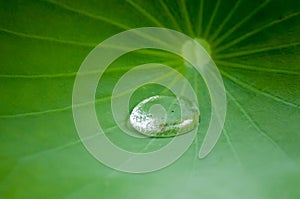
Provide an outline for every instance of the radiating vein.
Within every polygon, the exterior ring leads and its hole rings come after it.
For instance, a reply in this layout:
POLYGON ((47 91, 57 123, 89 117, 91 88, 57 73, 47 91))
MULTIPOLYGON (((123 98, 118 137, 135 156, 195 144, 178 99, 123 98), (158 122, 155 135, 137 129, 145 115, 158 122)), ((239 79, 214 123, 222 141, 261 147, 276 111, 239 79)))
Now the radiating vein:
MULTIPOLYGON (((227 143, 232 151, 233 154, 235 159, 238 161, 239 166, 242 166, 242 163, 234 146, 232 143, 230 138, 225 128, 226 127, 224 127, 222 132, 224 133, 226 140, 227 143)), ((197 93, 198 88, 197 80, 196 76, 197 78, 196 74, 194 79, 195 85, 195 89, 197 93)), ((218 113, 217 118, 218 116, 218 121, 220 121, 220 118, 218 113)), ((214 78, 216 78, 215 75, 214 78)))
POLYGON ((216 50, 216 53, 227 49, 236 44, 258 33, 266 29, 278 24, 295 17, 299 15, 300 13, 300 12, 296 12, 286 16, 281 19, 278 19, 261 26, 260 27, 246 33, 241 36, 240 37, 233 40, 228 43, 221 46, 216 50))
MULTIPOLYGON (((24 33, 22 32, 18 32, 0 27, 0 32, 5 32, 3 33, 9 34, 20 37, 25 38, 39 40, 47 41, 48 42, 52 42, 70 45, 85 47, 92 48, 96 47, 99 44, 94 43, 90 43, 74 41, 64 40, 60 40, 55 38, 37 35, 24 33)), ((164 52, 159 52, 151 50, 143 49, 142 51, 138 51, 139 54, 153 55, 161 57, 167 57, 171 58, 169 54, 164 52)), ((104 46, 106 47, 110 47, 113 49, 120 50, 124 50, 124 51, 129 50, 131 49, 121 46, 104 46)), ((15 75, 5 74, 0 74, 0 77, 12 78, 15 75)), ((26 75, 17 75, 17 77, 24 78, 31 78, 26 75)), ((53 75, 49 75, 45 74, 47 75, 41 75, 41 78, 46 78, 53 75)), ((72 74, 66 74, 66 76, 72 76, 72 74)), ((59 77, 62 75, 58 74, 57 76, 59 77)), ((144 37, 147 39, 151 39, 153 38, 148 38, 144 37)))
MULTIPOLYGON (((195 155, 192 161, 192 163, 190 169, 192 171, 196 170, 195 169, 195 166, 198 159, 198 156, 197 156, 199 148, 198 141, 198 136, 199 128, 197 133, 196 131, 196 133, 193 143, 192 143, 195 150, 195 155)), ((197 94, 198 87, 197 80, 197 73, 195 73, 193 74, 193 78, 194 90, 196 91, 195 93, 197 94)), ((191 172, 189 172, 189 174, 186 178, 186 182, 187 182, 191 179, 193 173, 191 172)), ((185 190, 186 189, 189 187, 185 186, 185 190)), ((186 183, 187 186, 188 183, 186 183)))
MULTIPOLYGON (((199 129, 198 127, 198 131, 195 137, 195 142, 194 140, 195 146, 195 157, 193 161, 193 168, 195 165, 195 161, 198 160, 198 153, 199 147, 198 140, 199 142, 198 137, 199 129)), ((197 74, 199 73, 194 73, 194 80, 193 78, 195 92, 196 94, 197 95, 197 93, 199 93, 198 81, 197 74)), ((199 106, 198 104, 198 109, 200 110, 199 106)), ((197 96, 195 96, 197 97, 199 96, 197 96)), ((201 119, 200 120, 201 122, 201 119)))
POLYGON ((241 167, 242 163, 236 150, 232 142, 228 133, 226 129, 224 127, 223 132, 223 133, 225 137, 226 141, 228 144, 232 152, 234 157, 238 162, 238 163, 241 167))
POLYGON ((236 78, 235 78, 222 70, 219 71, 223 74, 221 75, 223 75, 235 83, 243 88, 251 91, 257 94, 263 95, 264 96, 273 100, 281 103, 290 107, 299 108, 299 105, 295 104, 294 104, 283 99, 279 97, 273 95, 264 91, 258 89, 236 78))
POLYGON ((169 18, 175 27, 175 29, 181 32, 182 32, 182 30, 174 16, 171 12, 167 5, 165 4, 164 0, 159 0, 160 3, 162 7, 166 13, 169 17, 169 18))
MULTIPOLYGON (((148 150, 152 143, 154 143, 154 141, 155 141, 159 138, 154 138, 154 137, 152 138, 148 138, 149 142, 141 149, 137 152, 140 154, 141 154, 147 150, 148 150)), ((118 168, 120 168, 126 164, 128 164, 131 160, 135 158, 135 156, 129 156, 128 159, 125 160, 117 165, 118 168)), ((108 175, 109 178, 112 178, 113 175, 117 175, 120 173, 117 170, 113 169, 111 169, 109 174, 108 175)))
MULTIPOLYGON (((95 99, 95 101, 89 101, 84 103, 78 104, 74 104, 63 107, 51 109, 40 111, 31 112, 12 114, 4 115, 0 115, 0 119, 11 119, 23 117, 34 116, 52 113, 67 111, 72 109, 82 107, 96 103, 95 104, 111 99, 111 95, 109 95, 101 98, 95 99)), ((170 76, 172 74, 171 72, 159 77, 154 80, 154 81, 158 81, 165 78, 170 76)), ((122 96, 131 91, 125 91, 115 96, 117 97, 122 96)), ((178 67, 176 67, 175 70, 180 68, 180 66, 178 67)), ((180 63, 179 63, 180 65, 182 64, 180 63)))
POLYGON ((174 87, 175 84, 178 83, 181 77, 181 76, 178 75, 175 77, 174 78, 168 86, 169 87, 168 89, 166 86, 161 92, 163 94, 165 94, 169 92, 169 88, 170 88, 173 87, 174 87))
MULTIPOLYGON (((68 143, 61 146, 59 146, 47 149, 48 150, 41 151, 24 156, 19 160, 22 161, 26 161, 31 160, 35 158, 39 157, 44 154, 47 153, 51 153, 60 151, 74 146, 78 144, 80 144, 84 141, 86 141, 91 140, 104 135, 103 133, 98 132, 93 135, 85 137, 85 138, 78 139, 68 143)), ((105 129, 105 134, 109 133, 113 130, 119 127, 117 126, 112 126, 112 127, 105 129)))
MULTIPOLYGON (((199 119, 200 125, 198 129, 198 131, 195 137, 195 156, 194 161, 199 160, 199 151, 201 148, 201 143, 199 146, 199 141, 198 143, 199 137, 197 136, 201 135, 198 133, 200 133, 201 125, 201 121, 203 117, 202 117, 200 112, 200 117, 199 119)), ((199 83, 198 78, 202 78, 199 75, 198 71, 197 73, 193 73, 194 75, 194 88, 196 95, 196 96, 199 100, 198 94, 199 96, 200 93, 201 88, 199 88, 199 83)), ((198 103, 198 108, 200 111, 200 109, 199 105, 200 106, 198 103)), ((198 102, 199 104, 199 101, 198 102)))
POLYGON ((236 63, 224 61, 220 61, 216 60, 215 63, 220 66, 220 65, 224 65, 224 67, 229 67, 233 68, 249 70, 253 71, 257 71, 271 73, 285 74, 290 75, 300 75, 300 71, 291 71, 280 69, 265 68, 265 67, 252 66, 245 64, 236 63))
MULTIPOLYGON (((82 141, 87 141, 103 135, 103 133, 95 133, 95 134, 82 139, 78 139, 76 140, 61 146, 56 147, 40 152, 31 154, 24 157, 20 160, 26 160, 38 157, 39 156, 46 153, 51 152, 61 151, 62 150, 73 146, 77 144, 82 143, 82 141)), ((152 144, 155 139, 151 138, 150 142, 147 143, 147 144, 140 152, 146 151, 151 144, 152 144)), ((116 125, 105 129, 105 135, 113 130, 118 128, 118 126, 116 125)), ((174 79, 169 86, 170 87, 179 81, 180 77, 178 74, 177 78, 174 79)), ((169 88, 164 88, 164 91, 167 91, 168 89, 169 88)))
MULTIPOLYGON (((241 166, 242 166, 242 163, 234 146, 232 143, 230 138, 226 130, 225 131, 225 126, 222 131, 224 133, 226 140, 227 143, 232 151, 233 154, 235 159, 238 161, 238 165, 241 166)), ((195 76, 194 80, 195 84, 195 87, 196 93, 198 89, 196 75, 195 76)), ((218 121, 220 121, 220 117, 218 113, 217 118, 218 116, 218 121)), ((212 77, 216 78, 215 76, 212 77)))
POLYGON ((210 33, 212 24, 213 24, 215 18, 218 13, 219 8, 221 3, 221 0, 217 0, 217 2, 211 16, 210 17, 209 21, 206 27, 204 34, 204 38, 208 38, 208 34, 210 33))
POLYGON ((198 19, 197 30, 196 29, 197 35, 200 37, 201 36, 203 32, 202 28, 203 18, 203 12, 204 0, 200 0, 200 3, 198 15, 198 19))
POLYGON ((223 54, 218 54, 214 57, 217 59, 223 59, 228 58, 239 57, 247 55, 250 55, 258 53, 266 52, 271 51, 288 48, 295 47, 300 45, 300 42, 296 42, 292 43, 273 46, 269 46, 260 48, 253 48, 249 50, 243 50, 236 52, 229 53, 223 54))
POLYGON ((5 32, 3 33, 11 34, 16 36, 21 37, 32 39, 48 41, 53 42, 65 44, 78 46, 89 47, 91 48, 96 46, 98 44, 92 43, 88 43, 75 41, 61 40, 55 38, 43 36, 36 35, 19 32, 3 28, 0 28, 0 32, 5 32))
POLYGON ((131 28, 123 24, 119 23, 116 21, 109 18, 104 17, 99 15, 92 14, 88 12, 74 8, 60 2, 52 0, 42 0, 44 1, 52 4, 64 9, 81 15, 86 16, 93 19, 102 21, 103 22, 107 23, 122 29, 126 30, 131 29, 131 28))
POLYGON ((234 6, 230 11, 223 21, 222 22, 218 27, 216 31, 215 31, 211 37, 211 39, 209 40, 213 41, 219 36, 222 31, 224 27, 232 17, 235 13, 235 12, 240 5, 240 4, 242 1, 243 0, 238 0, 234 5, 234 6))
MULTIPOLYGON (((147 18, 157 26, 160 27, 164 27, 164 25, 160 23, 160 21, 156 19, 156 17, 152 15, 144 9, 139 5, 131 0, 126 0, 129 4, 144 16, 147 18)), ((153 42, 157 42, 162 44, 166 46, 168 46, 168 44, 161 40, 157 39, 157 37, 154 37, 146 35, 143 32, 142 34, 138 32, 135 34, 137 34, 145 38, 147 38, 153 41, 153 42)), ((175 36, 170 33, 167 33, 171 36, 169 37, 173 37, 175 36)))
POLYGON ((228 14, 222 22, 218 27, 216 31, 215 31, 211 37, 210 41, 211 40, 212 41, 216 39, 220 34, 224 27, 232 17, 235 13, 241 2, 241 0, 238 0, 235 4, 233 8, 232 8, 228 14))
MULTIPOLYGON (((91 75, 105 72, 102 70, 95 70, 93 71, 81 73, 77 72, 62 73, 52 74, 0 74, 0 78, 20 79, 39 79, 58 78, 73 77, 78 76, 91 75)), ((130 69, 134 67, 135 66, 124 66, 120 67, 112 67, 105 70, 106 73, 110 73, 118 71, 122 71, 130 69)), ((173 61, 160 62, 163 64, 167 64, 165 65, 171 64, 178 63, 178 60, 171 60, 173 61)))
POLYGON ((194 37, 195 33, 193 31, 191 22, 190 17, 188 13, 186 5, 186 1, 184 0, 180 0, 180 3, 181 7, 180 5, 181 11, 182 12, 185 22, 185 23, 187 27, 188 34, 193 37, 194 37))
POLYGON ((266 0, 266 1, 256 8, 250 13, 246 16, 239 22, 232 27, 222 36, 213 43, 215 45, 213 46, 217 46, 221 43, 233 33, 238 29, 245 23, 250 19, 258 12, 266 6, 270 1, 271 0, 266 0))
MULTIPOLYGON (((82 15, 98 20, 109 23, 110 24, 125 30, 129 30, 132 29, 132 28, 125 25, 117 22, 108 18, 106 18, 102 16, 96 15, 80 10, 76 9, 62 3, 57 2, 52 0, 42 0, 48 2, 65 9, 82 15)), ((155 24, 158 26, 163 27, 164 27, 155 17, 150 14, 145 10, 131 0, 127 0, 133 7, 150 20, 155 24)), ((152 40, 153 42, 157 42, 157 39, 153 37, 142 34, 138 32, 136 32, 136 34, 145 38, 152 40)), ((159 42, 162 44, 164 44, 163 40, 159 42)))
POLYGON ((227 94, 232 100, 232 101, 238 108, 243 114, 250 123, 257 131, 260 135, 261 135, 266 139, 274 146, 279 150, 285 154, 285 153, 277 143, 267 134, 256 124, 252 118, 241 105, 233 95, 227 90, 227 94))
MULTIPOLYGON (((109 23, 118 27, 125 30, 129 30, 132 29, 132 28, 125 25, 117 22, 108 18, 106 18, 102 16, 96 15, 83 11, 79 10, 58 2, 51 0, 42 0, 48 2, 70 11, 98 20, 100 20, 109 23)), ((147 17, 159 26, 163 27, 163 26, 156 18, 151 15, 145 10, 138 5, 134 3, 130 0, 127 0, 128 2, 144 15, 147 17)), ((142 34, 138 32, 136 32, 136 34, 145 38, 151 39, 153 42, 157 42, 157 39, 153 37, 150 36, 150 37, 144 34, 142 34)), ((160 41, 161 44, 165 43, 162 41, 160 41)))
POLYGON ((164 27, 156 18, 156 17, 152 15, 144 9, 139 5, 131 0, 125 0, 130 4, 139 12, 147 18, 156 25, 160 27, 164 27))
MULTIPOLYGON (((11 119, 23 117, 35 116, 47 114, 52 113, 67 111, 72 109, 73 108, 77 108, 89 105, 93 103, 94 103, 94 101, 90 101, 92 102, 81 103, 83 104, 71 105, 69 105, 64 107, 56 108, 40 111, 30 112, 22 113, 12 114, 4 115, 0 115, 0 119, 11 119)), ((110 99, 112 97, 110 96, 104 96, 106 97, 99 98, 95 100, 95 105, 96 104, 100 102, 102 102, 110 99)))
POLYGON ((66 73, 50 74, 18 74, 0 74, 0 78, 18 79, 36 79, 43 78, 41 79, 48 78, 58 78, 73 77, 77 75, 77 72, 69 72, 71 73, 66 73))
MULTIPOLYGON (((84 75, 90 75, 99 73, 103 73, 105 71, 96 70, 94 71, 82 73, 74 72, 65 73, 49 74, 23 74, 0 74, 0 78, 21 79, 40 79, 57 78, 61 78, 72 77, 84 75)), ((122 71, 130 69, 132 67, 117 67, 119 68, 114 67, 108 70, 107 69, 107 73, 119 71, 122 71)))

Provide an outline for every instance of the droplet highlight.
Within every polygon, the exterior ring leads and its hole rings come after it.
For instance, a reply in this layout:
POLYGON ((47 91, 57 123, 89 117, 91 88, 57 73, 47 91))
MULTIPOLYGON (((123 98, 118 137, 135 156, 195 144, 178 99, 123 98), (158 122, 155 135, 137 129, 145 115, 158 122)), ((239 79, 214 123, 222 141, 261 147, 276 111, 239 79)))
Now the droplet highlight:
POLYGON ((182 97, 168 96, 161 96, 157 95, 145 99, 135 106, 130 115, 129 120, 132 127, 140 133, 147 136, 152 137, 170 137, 182 134, 191 131, 197 127, 199 123, 199 119, 200 115, 199 110, 197 105, 188 99, 182 97))

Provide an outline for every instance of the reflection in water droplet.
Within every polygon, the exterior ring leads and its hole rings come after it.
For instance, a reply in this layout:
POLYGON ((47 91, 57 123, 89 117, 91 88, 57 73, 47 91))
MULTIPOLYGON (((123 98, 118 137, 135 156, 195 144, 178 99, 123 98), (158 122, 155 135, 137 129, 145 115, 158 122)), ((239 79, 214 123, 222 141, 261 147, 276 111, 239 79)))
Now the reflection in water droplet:
POLYGON ((135 107, 131 113, 130 118, 130 122, 133 127, 139 132, 147 136, 154 137, 169 137, 181 134, 186 133, 194 129, 198 125, 199 121, 199 112, 198 108, 194 103, 187 99, 183 98, 177 98, 174 96, 160 96, 156 95, 146 99, 141 102, 135 107))

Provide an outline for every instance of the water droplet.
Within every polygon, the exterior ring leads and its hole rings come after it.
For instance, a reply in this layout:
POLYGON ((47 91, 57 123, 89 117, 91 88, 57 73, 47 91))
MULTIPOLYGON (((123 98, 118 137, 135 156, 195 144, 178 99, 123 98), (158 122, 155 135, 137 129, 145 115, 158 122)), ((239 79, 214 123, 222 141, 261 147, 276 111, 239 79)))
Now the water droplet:
POLYGON ((197 106, 191 101, 187 99, 173 96, 162 96, 156 95, 143 100, 143 101, 136 105, 130 115, 130 124, 140 133, 150 137, 170 137, 189 132, 198 126, 199 120, 199 111, 197 106))

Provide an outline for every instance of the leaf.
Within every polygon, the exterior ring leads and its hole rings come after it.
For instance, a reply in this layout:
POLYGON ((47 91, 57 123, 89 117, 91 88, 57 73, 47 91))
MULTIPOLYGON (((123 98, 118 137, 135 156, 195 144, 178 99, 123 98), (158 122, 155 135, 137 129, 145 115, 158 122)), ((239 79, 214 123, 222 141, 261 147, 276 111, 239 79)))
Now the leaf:
MULTIPOLYGON (((300 128, 299 124, 300 116, 300 65, 300 3, 296 0, 256 0, 252 1, 240 0, 175 0, 144 1, 140 0, 67 1, 49 0, 38 1, 32 0, 0 1, 0 30, 1 46, 0 89, 1 93, 0 118, 0 158, 1 198, 183 198, 299 198, 300 168, 300 128), (145 51, 130 53, 116 61, 105 74, 102 81, 107 86, 97 89, 96 100, 96 107, 99 118, 105 112, 107 117, 101 123, 105 128, 110 139, 119 146, 134 151, 149 151, 161 147, 169 141, 159 139, 133 140, 123 135, 112 120, 109 101, 113 86, 122 75, 136 65, 151 62, 168 63, 187 77, 200 98, 201 120, 197 137, 193 144, 179 160, 165 169, 150 173, 138 175, 122 173, 108 168, 93 158, 83 146, 76 132, 72 115, 72 90, 77 70, 87 55, 98 43, 115 34, 128 29, 149 26, 164 27, 180 31, 192 37, 205 39, 210 45, 213 59, 222 74, 227 93, 228 107, 225 127, 219 141, 211 153, 204 159, 198 160, 197 154, 208 126, 210 110, 209 98, 202 78, 193 71, 184 71, 184 65, 181 59, 165 52, 155 51, 145 51)), ((137 91, 130 108, 145 96, 169 91, 156 85, 144 87, 137 91)))

